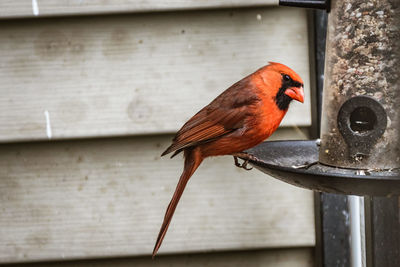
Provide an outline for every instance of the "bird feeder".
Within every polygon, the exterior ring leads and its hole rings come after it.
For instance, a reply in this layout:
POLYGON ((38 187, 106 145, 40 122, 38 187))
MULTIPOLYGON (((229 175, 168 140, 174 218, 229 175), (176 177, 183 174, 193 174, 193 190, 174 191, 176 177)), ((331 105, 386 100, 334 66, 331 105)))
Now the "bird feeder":
POLYGON ((321 136, 321 147, 319 157, 320 162, 329 165, 340 167, 373 170, 395 169, 400 167, 400 131, 399 114, 400 103, 399 66, 399 21, 400 17, 398 11, 399 2, 387 0, 363 1, 338 0, 332 2, 332 10, 328 20, 328 29, 325 70, 325 75, 321 136))
POLYGON ((400 2, 393 0, 374 0, 370 1, 352 0, 332 0, 330 6, 325 64, 325 75, 321 125, 321 139, 312 141, 288 141, 266 142, 248 151, 259 160, 251 162, 254 166, 274 177, 295 185, 315 190, 336 193, 363 195, 381 195, 400 194, 400 83, 399 79, 400 65, 400 2))

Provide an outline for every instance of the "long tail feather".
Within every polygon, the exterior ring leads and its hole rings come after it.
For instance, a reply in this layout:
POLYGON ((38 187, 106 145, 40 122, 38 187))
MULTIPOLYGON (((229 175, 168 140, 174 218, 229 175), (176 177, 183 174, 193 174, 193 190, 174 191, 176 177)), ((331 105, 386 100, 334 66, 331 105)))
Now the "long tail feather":
POLYGON ((181 197, 185 187, 188 181, 198 167, 201 163, 203 159, 199 148, 184 149, 185 162, 184 165, 184 169, 176 188, 173 196, 169 204, 165 214, 164 220, 157 238, 155 246, 153 252, 152 257, 154 258, 157 252, 161 245, 166 233, 177 205, 181 197))

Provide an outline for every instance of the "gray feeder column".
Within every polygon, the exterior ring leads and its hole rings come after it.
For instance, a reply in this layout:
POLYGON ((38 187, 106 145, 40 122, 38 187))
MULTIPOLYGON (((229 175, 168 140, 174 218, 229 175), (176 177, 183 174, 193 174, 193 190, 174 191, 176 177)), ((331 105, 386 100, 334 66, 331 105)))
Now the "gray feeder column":
POLYGON ((373 0, 369 1, 331 0, 331 12, 328 19, 328 30, 327 41, 321 136, 320 162, 325 164, 339 167, 369 169, 388 169, 400 167, 400 87, 399 78, 400 62, 399 58, 400 38, 400 0, 373 0))

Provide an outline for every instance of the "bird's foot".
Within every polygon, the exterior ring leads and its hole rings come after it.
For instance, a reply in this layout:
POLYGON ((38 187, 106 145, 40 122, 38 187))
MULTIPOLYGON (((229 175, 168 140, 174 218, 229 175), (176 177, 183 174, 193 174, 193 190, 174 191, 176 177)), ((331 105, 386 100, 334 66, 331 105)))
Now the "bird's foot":
POLYGON ((256 157, 247 153, 243 152, 239 153, 233 154, 235 166, 242 168, 246 170, 250 170, 254 168, 248 168, 247 166, 249 161, 251 160, 256 161, 257 159, 256 157), (238 157, 245 161, 243 163, 239 163, 238 157))
POLYGON ((236 166, 240 168, 242 168, 246 170, 250 170, 254 168, 247 168, 248 160, 249 162, 248 158, 246 161, 245 159, 243 163, 239 163, 238 157, 234 156, 232 157, 234 157, 234 161, 235 165, 236 166))

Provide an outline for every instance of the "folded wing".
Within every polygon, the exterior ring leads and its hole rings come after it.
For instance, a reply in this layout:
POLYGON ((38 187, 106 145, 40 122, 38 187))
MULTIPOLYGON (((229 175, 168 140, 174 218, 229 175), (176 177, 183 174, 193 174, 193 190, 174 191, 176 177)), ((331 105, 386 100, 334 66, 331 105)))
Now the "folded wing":
POLYGON ((173 157, 185 148, 197 145, 214 140, 220 137, 231 133, 245 126, 246 119, 249 115, 249 106, 261 100, 254 93, 254 88, 250 82, 250 78, 247 77, 233 85, 225 91, 212 102, 201 110, 188 121, 177 133, 173 141, 172 145, 163 152, 162 156, 174 151, 177 151, 171 156, 173 157))

